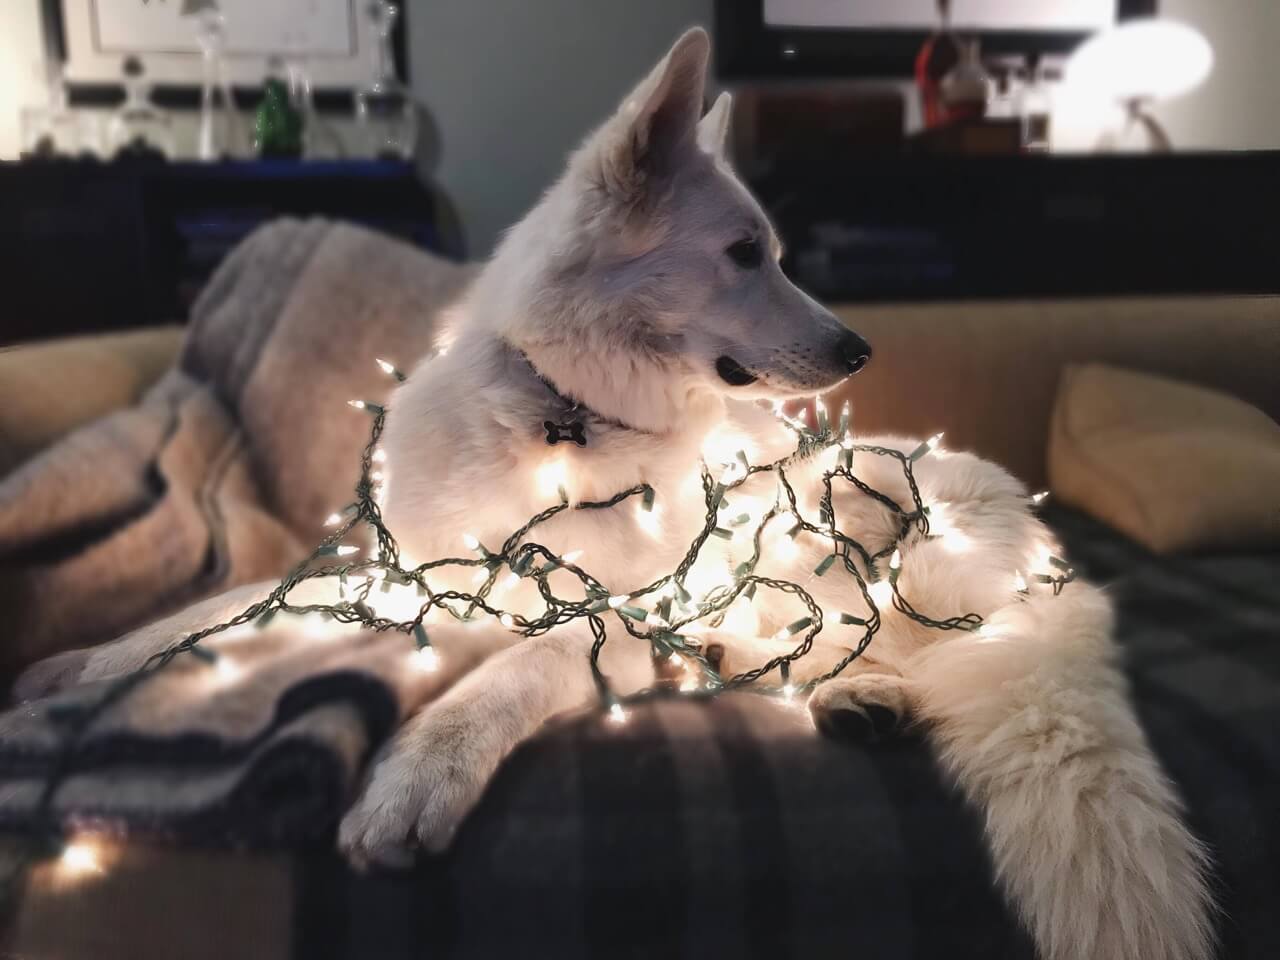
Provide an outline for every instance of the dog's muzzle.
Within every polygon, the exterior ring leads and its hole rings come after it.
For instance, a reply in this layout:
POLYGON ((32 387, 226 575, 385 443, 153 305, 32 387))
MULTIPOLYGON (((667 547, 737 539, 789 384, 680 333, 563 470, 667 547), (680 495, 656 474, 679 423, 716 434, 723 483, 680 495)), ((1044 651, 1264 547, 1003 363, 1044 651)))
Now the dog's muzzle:
POLYGON ((721 379, 732 386, 745 386, 755 382, 758 378, 731 357, 722 354, 716 361, 715 366, 717 373, 721 379))

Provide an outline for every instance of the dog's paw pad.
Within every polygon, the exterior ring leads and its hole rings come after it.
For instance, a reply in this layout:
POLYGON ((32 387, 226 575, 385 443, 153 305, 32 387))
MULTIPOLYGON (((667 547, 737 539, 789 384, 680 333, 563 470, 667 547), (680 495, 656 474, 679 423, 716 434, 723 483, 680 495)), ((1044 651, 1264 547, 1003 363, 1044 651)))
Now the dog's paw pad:
POLYGON ((845 708, 835 709, 816 709, 812 711, 814 722, 818 730, 828 737, 856 742, 868 742, 874 732, 870 716, 860 707, 851 705, 845 708))
POLYGON ((815 726, 826 736, 857 743, 874 743, 891 738, 898 730, 901 718, 891 710, 879 705, 867 705, 849 704, 844 706, 813 710, 815 726))
POLYGON ((867 682, 857 679, 840 679, 818 686, 809 702, 809 709, 817 729, 823 734, 834 738, 861 743, 874 743, 889 739, 896 735, 904 725, 906 703, 900 689, 895 686, 867 682))

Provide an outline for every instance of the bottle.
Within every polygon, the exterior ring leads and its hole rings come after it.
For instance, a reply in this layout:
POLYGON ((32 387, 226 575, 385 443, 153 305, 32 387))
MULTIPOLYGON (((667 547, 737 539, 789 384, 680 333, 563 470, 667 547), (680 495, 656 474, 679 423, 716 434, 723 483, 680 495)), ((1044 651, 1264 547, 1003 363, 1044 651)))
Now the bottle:
POLYGON ((981 60, 979 39, 975 39, 962 45, 962 59, 941 81, 940 92, 949 122, 980 119, 986 115, 988 99, 991 93, 992 81, 981 60))
POLYGON ((355 115, 359 153, 365 156, 383 159, 411 160, 415 153, 417 138, 417 117, 415 103, 396 75, 391 45, 391 33, 400 9, 386 0, 375 0, 366 9, 379 43, 374 72, 369 83, 355 92, 355 115))
POLYGON ((945 124, 949 118, 947 109, 942 96, 941 82, 961 62, 962 52, 959 42, 950 27, 950 0, 936 0, 941 21, 939 28, 927 38, 917 56, 915 64, 915 81, 920 95, 925 127, 931 128, 945 124))
POLYGON ((1046 71, 1039 59, 1035 57, 1028 65, 1026 84, 1022 87, 1019 110, 1022 134, 1022 147, 1025 152, 1042 153, 1050 150, 1050 121, 1052 102, 1046 71))
POLYGON ((298 158, 302 155, 303 137, 303 123, 302 116, 291 102, 288 85, 282 74, 282 65, 278 57, 272 57, 268 62, 268 76, 264 79, 263 96, 255 112, 254 131, 254 147, 259 156, 266 158, 298 158))

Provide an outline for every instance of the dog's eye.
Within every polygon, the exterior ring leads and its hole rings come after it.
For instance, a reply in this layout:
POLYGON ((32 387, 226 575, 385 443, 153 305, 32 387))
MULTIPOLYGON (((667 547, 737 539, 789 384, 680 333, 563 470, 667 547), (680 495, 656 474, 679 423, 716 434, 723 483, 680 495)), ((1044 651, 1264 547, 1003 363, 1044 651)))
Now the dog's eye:
POLYGON ((756 240, 748 238, 735 242, 726 249, 726 254, 737 266, 748 269, 757 267, 761 264, 763 257, 761 248, 756 240))

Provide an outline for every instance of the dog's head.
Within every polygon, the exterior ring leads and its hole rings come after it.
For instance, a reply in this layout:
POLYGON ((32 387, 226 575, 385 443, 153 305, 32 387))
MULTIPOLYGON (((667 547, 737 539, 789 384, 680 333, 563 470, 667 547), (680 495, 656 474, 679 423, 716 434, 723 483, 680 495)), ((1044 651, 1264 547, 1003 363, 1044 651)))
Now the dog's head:
POLYGON ((684 34, 665 57, 572 158, 567 174, 503 243, 493 265, 537 288, 522 293, 537 303, 531 322, 507 334, 547 364, 545 344, 570 338, 577 355, 626 352, 632 377, 665 378, 661 391, 708 389, 743 397, 782 398, 824 391, 860 369, 870 357, 869 345, 789 281, 780 268, 781 245, 761 207, 729 167, 724 153, 731 110, 730 95, 722 94, 705 117, 701 117, 709 48, 707 33, 695 28, 684 34))

